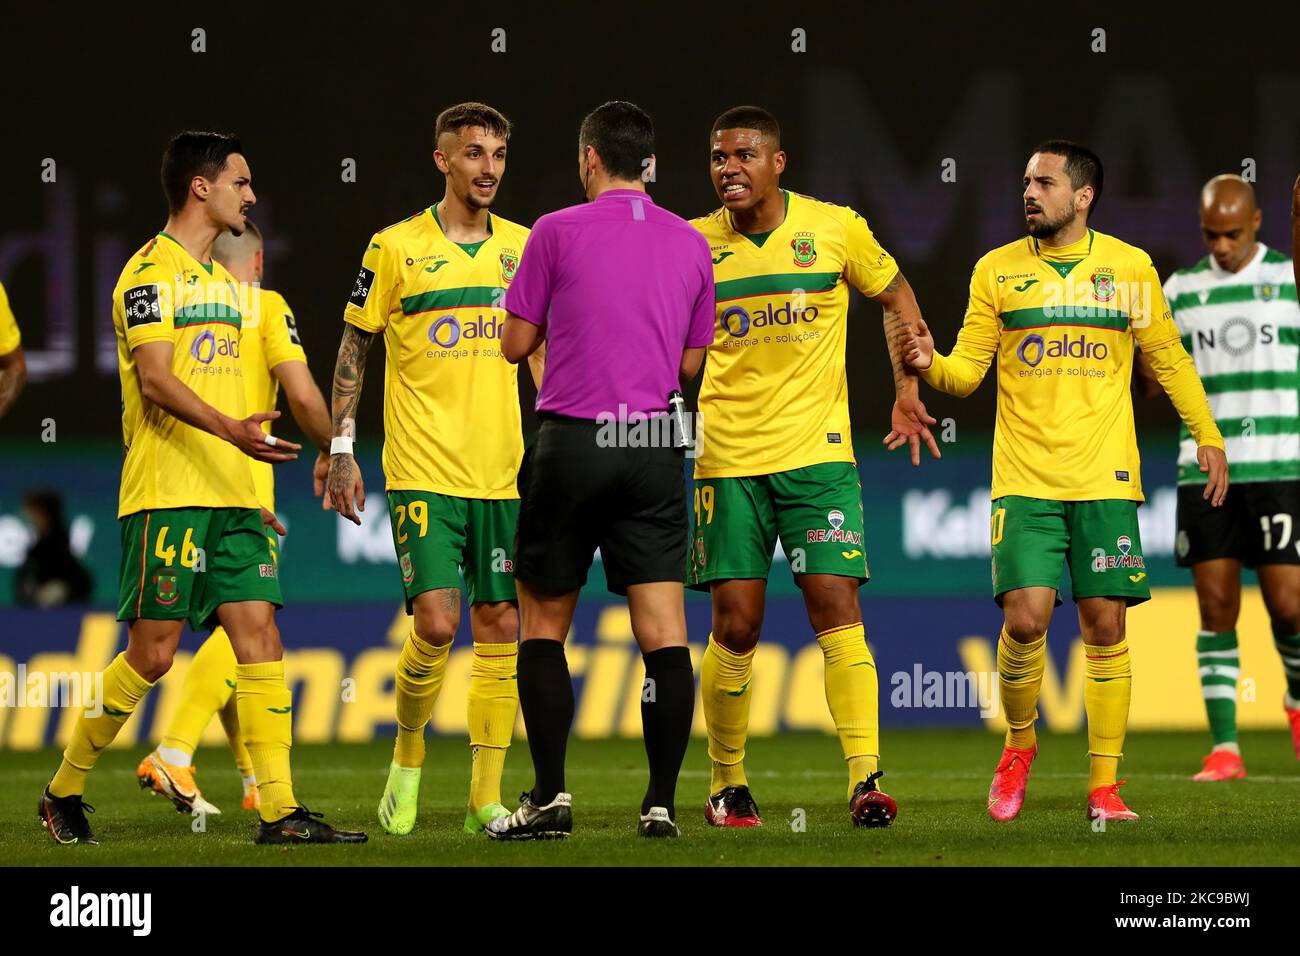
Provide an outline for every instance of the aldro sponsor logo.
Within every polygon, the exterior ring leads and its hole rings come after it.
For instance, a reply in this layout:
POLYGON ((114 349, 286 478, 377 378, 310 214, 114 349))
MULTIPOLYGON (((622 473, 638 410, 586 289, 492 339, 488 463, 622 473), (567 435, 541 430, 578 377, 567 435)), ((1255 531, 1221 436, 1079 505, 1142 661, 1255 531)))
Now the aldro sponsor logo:
POLYGON ((206 329, 193 340, 190 348, 190 352, 193 358, 201 364, 208 365, 218 356, 231 358, 235 360, 239 359, 239 336, 223 333, 219 336, 212 329, 206 329))
POLYGON ((779 344, 795 343, 818 338, 820 333, 816 330, 802 327, 817 321, 818 308, 811 305, 801 308, 791 301, 786 301, 778 305, 769 303, 753 311, 737 305, 724 310, 717 321, 727 336, 717 344, 725 348, 738 348, 765 343, 775 342, 779 344), (778 335, 765 334, 778 331, 778 335))
POLYGON ((431 324, 427 333, 430 342, 440 349, 447 350, 454 349, 463 342, 469 343, 481 340, 499 341, 503 332, 504 322, 495 316, 487 316, 480 314, 471 320, 461 319, 451 313, 435 319, 431 324))
POLYGON ((806 531, 808 543, 831 542, 837 542, 862 546, 862 533, 854 531, 843 529, 845 517, 842 511, 835 508, 828 512, 827 519, 830 528, 810 529, 806 531))
POLYGON ((1089 340, 1086 334, 1071 335, 1068 331, 1057 338, 1047 339, 1041 334, 1031 333, 1023 339, 1016 353, 1020 361, 1031 367, 1036 367, 1045 359, 1073 359, 1103 361, 1108 357, 1109 349, 1105 343, 1089 340))
POLYGON ((1095 548, 1092 552, 1092 563, 1091 568, 1094 573, 1100 573, 1118 568, 1133 569, 1140 569, 1144 573, 1136 577, 1136 581, 1145 576, 1145 564, 1142 555, 1131 553, 1132 547, 1132 539, 1127 535, 1121 535, 1115 540, 1119 554, 1110 554, 1103 548, 1095 548))

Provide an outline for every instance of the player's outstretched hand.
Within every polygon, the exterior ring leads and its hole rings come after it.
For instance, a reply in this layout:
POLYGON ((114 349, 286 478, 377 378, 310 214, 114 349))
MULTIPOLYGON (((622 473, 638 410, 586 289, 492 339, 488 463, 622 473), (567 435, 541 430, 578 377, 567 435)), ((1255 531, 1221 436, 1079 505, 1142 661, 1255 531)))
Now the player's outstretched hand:
POLYGON ((330 457, 326 497, 329 502, 326 511, 331 507, 340 515, 358 525, 362 524, 357 512, 364 512, 365 491, 361 474, 353 455, 341 453, 330 457))
POLYGON ((297 458, 296 452, 301 449, 301 445, 282 438, 266 434, 261 427, 262 422, 276 419, 281 415, 278 411, 254 413, 244 420, 236 422, 231 429, 230 441, 247 455, 258 460, 273 463, 291 461, 297 458))
POLYGON ((909 365, 918 370, 924 370, 929 368, 933 361, 934 343, 933 338, 924 320, 917 318, 917 329, 907 328, 903 331, 901 341, 903 358, 909 365))
POLYGON ((1229 470, 1225 452, 1221 449, 1211 446, 1198 446, 1197 455, 1200 472, 1207 474, 1207 482, 1203 497, 1215 507, 1221 506, 1226 497, 1229 481, 1229 470))
POLYGON ((920 444, 922 440, 926 443, 933 457, 938 460, 941 456, 936 442, 928 427, 936 423, 936 419, 929 415, 919 398, 900 398, 895 401, 891 414, 891 431, 882 441, 891 452, 906 443, 910 446, 911 463, 915 467, 919 466, 921 461, 920 444))
POLYGON ((281 538, 287 534, 287 530, 273 512, 265 508, 261 508, 261 516, 264 526, 272 528, 281 538))
POLYGON ((319 451, 313 466, 313 495, 322 499, 322 510, 330 510, 329 496, 324 491, 329 469, 330 457, 329 453, 325 451, 319 451))

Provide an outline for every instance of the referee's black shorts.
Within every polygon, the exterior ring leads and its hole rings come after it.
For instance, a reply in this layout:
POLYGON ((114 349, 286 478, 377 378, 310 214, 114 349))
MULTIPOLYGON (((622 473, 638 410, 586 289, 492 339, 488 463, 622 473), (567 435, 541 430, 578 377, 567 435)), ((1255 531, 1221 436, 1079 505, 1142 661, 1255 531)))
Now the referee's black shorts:
POLYGON ((516 579, 544 593, 557 594, 576 590, 585 585, 596 547, 600 549, 609 591, 624 596, 629 585, 668 581, 684 582, 688 545, 684 451, 670 447, 601 447, 597 440, 603 426, 597 422, 543 414, 538 440, 527 454, 519 477, 520 507, 514 551, 516 579))

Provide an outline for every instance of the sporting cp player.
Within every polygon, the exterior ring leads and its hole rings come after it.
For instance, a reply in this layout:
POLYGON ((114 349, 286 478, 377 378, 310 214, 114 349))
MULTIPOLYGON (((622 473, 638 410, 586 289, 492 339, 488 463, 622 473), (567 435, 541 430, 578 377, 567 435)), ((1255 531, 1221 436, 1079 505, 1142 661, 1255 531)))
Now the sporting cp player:
POLYGON ((695 465, 694 530, 687 584, 711 593, 713 629, 701 665, 701 689, 712 773, 705 818, 713 826, 754 827, 762 823, 743 768, 751 693, 752 661, 762 625, 766 585, 775 542, 779 536, 825 657, 826 696, 848 766, 849 809, 855 826, 888 826, 898 812, 894 801, 879 790, 878 678, 865 636, 857 590, 868 579, 860 484, 855 463, 844 380, 849 285, 882 304, 897 393, 891 448, 910 440, 916 465, 922 436, 938 458, 914 375, 906 372, 898 342, 900 327, 921 317, 911 288, 861 216, 846 207, 832 205, 779 188, 786 160, 776 119, 764 109, 744 105, 722 113, 711 129, 710 170, 722 208, 692 223, 706 236, 713 253, 718 322, 699 397, 703 445, 695 465))
POLYGON ((237 711, 259 789, 261 822, 255 832, 256 843, 363 842, 365 834, 335 830, 295 799, 290 775, 291 703, 273 611, 281 604, 276 565, 264 531, 264 520, 284 532, 272 514, 261 513, 247 456, 266 462, 290 461, 300 446, 265 433, 261 424, 278 416, 275 411, 246 415, 239 352, 242 315, 234 277, 209 254, 218 234, 244 229, 246 208, 255 202, 249 169, 238 140, 222 134, 185 132, 173 137, 162 159, 162 184, 170 207, 166 227, 127 262, 114 292, 114 320, 117 337, 126 452, 119 502, 123 554, 118 619, 129 622, 127 648, 103 671, 102 686, 77 721, 60 767, 38 802, 39 817, 58 843, 95 842, 86 819, 82 795, 88 773, 146 693, 169 668, 186 619, 195 629, 223 625, 235 650, 237 711))
POLYGON ((1004 822, 1019 814, 1037 747, 1034 724, 1046 653, 1046 638, 1064 562, 1069 566, 1086 656, 1084 695, 1091 766, 1088 801, 1089 818, 1136 820, 1118 793, 1117 769, 1126 730, 1131 688, 1131 666, 1125 632, 1126 607, 1150 599, 1139 533, 1137 503, 1143 500, 1130 388, 1134 344, 1141 348, 1196 441, 1198 468, 1209 475, 1203 497, 1217 508, 1227 492, 1228 474, 1222 441, 1191 359, 1183 349, 1148 254, 1087 226, 1104 186, 1101 161, 1089 149, 1063 140, 1051 140, 1035 149, 1025 169, 1023 198, 1028 236, 987 253, 973 268, 966 317, 951 356, 937 354, 924 323, 905 355, 932 386, 961 397, 977 388, 996 353, 998 357, 998 405, 993 454, 991 534, 994 596, 1005 612, 997 656, 1001 703, 1009 728, 988 798, 989 815, 1004 822))
MULTIPOLYGON (((1252 186, 1237 175, 1220 175, 1209 181, 1200 193, 1201 234, 1211 254, 1193 267, 1173 273, 1163 288, 1185 347, 1192 354, 1229 454, 1232 487, 1221 510, 1207 506, 1203 496, 1204 477, 1198 469, 1195 444, 1184 427, 1178 460, 1178 529, 1175 554, 1179 565, 1191 567, 1202 619, 1195 644, 1201 685, 1214 746, 1194 780, 1212 781, 1247 777, 1236 737, 1236 686, 1240 671, 1236 626, 1240 604, 1242 565, 1256 570, 1287 681, 1284 703, 1297 756, 1300 752, 1300 373, 1300 312, 1289 258, 1255 239, 1262 220, 1252 186)), ((1149 366, 1140 363, 1148 396, 1160 391, 1149 366)))
MULTIPOLYGON (((264 253, 261 232, 250 219, 239 237, 228 231, 218 236, 212 247, 212 257, 223 265, 240 284, 240 310, 243 316, 239 354, 246 410, 273 411, 282 385, 295 421, 320 450, 316 464, 315 493, 320 496, 329 456, 330 416, 323 397, 310 373, 294 315, 281 294, 263 287, 264 253)), ((178 708, 160 744, 140 762, 136 774, 142 788, 169 798, 182 813, 200 808, 209 813, 221 813, 201 795, 194 779, 193 754, 214 713, 220 717, 242 781, 244 810, 258 809, 258 794, 250 757, 241 737, 235 695, 237 660, 225 628, 218 627, 199 648, 185 676, 178 708)), ((258 503, 265 511, 275 514, 273 467, 267 462, 250 460, 258 503)), ((280 557, 278 541, 267 535, 278 570, 280 557)))
POLYGON ((10 308, 4 288, 0 284, 0 418, 4 415, 13 404, 26 383, 27 371, 19 330, 13 313, 10 308))
POLYGON ((411 627, 396 671, 397 742, 377 816, 387 833, 409 834, 416 820, 418 788, 425 753, 424 732, 442 684, 451 644, 459 623, 461 572, 463 568, 474 645, 467 708, 473 771, 465 831, 480 832, 488 820, 509 814, 500 801, 500 781, 517 711, 517 621, 512 555, 518 508, 516 477, 523 454, 516 368, 501 356, 502 297, 515 272, 529 230, 489 213, 505 169, 510 123, 494 108, 470 101, 444 110, 436 120, 434 162, 447 181, 443 200, 372 237, 347 307, 333 390, 334 435, 328 485, 333 508, 359 525, 364 503, 364 484, 352 453, 356 413, 368 351, 382 333, 386 353, 383 463, 392 529, 411 627))

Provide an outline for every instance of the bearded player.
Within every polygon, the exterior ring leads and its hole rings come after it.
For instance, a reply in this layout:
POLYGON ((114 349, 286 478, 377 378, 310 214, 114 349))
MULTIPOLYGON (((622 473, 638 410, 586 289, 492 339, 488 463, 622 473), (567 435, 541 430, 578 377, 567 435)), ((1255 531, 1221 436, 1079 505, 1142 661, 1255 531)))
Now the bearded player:
POLYGON ((688 585, 711 594, 713 629, 701 665, 701 689, 712 771, 705 821, 719 827, 760 827, 761 819, 744 770, 753 656, 763 621, 766 585, 775 543, 780 538, 825 660, 825 692, 847 764, 849 808, 854 826, 889 826, 897 813, 895 801, 879 790, 878 677, 866 640, 857 590, 867 579, 861 489, 854 457, 844 378, 849 285, 882 305, 897 397, 891 434, 885 439, 892 449, 910 441, 913 464, 919 464, 922 437, 937 459, 940 453, 926 426, 932 422, 917 398, 917 380, 900 359, 899 331, 921 317, 911 287, 858 213, 779 188, 786 161, 777 120, 764 109, 742 105, 719 116, 711 132, 710 171, 721 208, 692 222, 708 238, 713 255, 718 325, 707 357, 699 401, 703 446, 695 464, 694 529, 688 585))
POLYGON ((1143 500, 1130 388, 1135 345, 1141 349, 1196 442, 1198 469, 1206 474, 1205 501, 1218 508, 1227 494, 1228 470, 1222 442, 1194 365, 1182 345, 1148 254, 1087 226, 1104 186, 1101 161, 1089 149, 1063 140, 1051 140, 1035 149, 1025 169, 1023 199, 1028 236, 987 253, 973 268, 967 314, 951 355, 938 355, 924 323, 904 353, 932 386, 963 398, 977 387, 997 353, 998 407, 994 441, 991 530, 994 596, 1005 612, 997 657, 1001 705, 1009 727, 987 800, 992 819, 1007 822, 1020 813, 1037 744, 1034 724, 1046 653, 1046 637, 1064 564, 1068 564, 1086 656, 1084 696, 1090 755, 1087 813, 1090 819, 1137 820, 1118 792, 1117 770, 1126 731, 1132 680, 1125 626, 1127 607, 1150 599, 1136 507, 1143 500))
MULTIPOLYGON (((247 409, 273 412, 282 386, 295 421, 320 450, 315 467, 315 493, 321 496, 332 428, 326 403, 309 370, 294 315, 282 295, 263 286, 264 250, 261 232, 251 219, 246 221, 242 235, 220 234, 213 244, 212 254, 240 284, 242 323, 239 358, 247 409)), ((170 799, 179 811, 188 813, 197 808, 220 814, 220 810, 204 799, 196 783, 193 757, 203 733, 214 714, 219 717, 234 756, 243 789, 242 809, 258 810, 258 793, 250 755, 240 732, 235 688, 237 663, 228 634, 220 626, 199 647, 186 673, 177 709, 158 747, 141 761, 135 774, 141 787, 170 799)), ((267 462, 250 461, 258 503, 270 513, 275 514, 273 467, 267 462)), ((280 544, 268 536, 278 572, 280 561, 280 544)))
POLYGON ((236 280, 210 253, 219 235, 244 230, 247 209, 255 202, 249 168, 237 138, 213 133, 183 132, 170 141, 162 162, 162 184, 170 210, 165 228, 130 258, 113 293, 126 450, 119 499, 122 557, 118 619, 128 622, 128 646, 105 669, 97 699, 79 716, 59 768, 38 802, 39 818, 57 843, 96 843, 85 816, 84 788, 88 775, 146 693, 169 668, 186 620, 193 629, 224 627, 235 652, 237 712, 259 791, 258 843, 364 843, 366 834, 334 829, 300 803, 294 794, 290 769, 292 696, 285 682, 281 643, 273 612, 281 605, 278 573, 263 524, 283 534, 283 525, 259 506, 249 458, 272 463, 292 460, 300 446, 267 433, 262 424, 279 416, 275 411, 246 415, 239 354, 242 318, 236 280))
POLYGON ((368 351, 382 335, 386 354, 383 464, 393 536, 411 624, 396 671, 397 741, 377 816, 387 833, 408 834, 416 822, 419 783, 425 754, 424 732, 443 682, 451 644, 460 620, 461 568, 468 598, 473 649, 467 712, 472 763, 470 795, 463 829, 477 834, 489 820, 510 813, 500 802, 500 781, 518 706, 516 674, 518 628, 512 554, 519 503, 515 480, 523 456, 516 366, 506 362, 499 347, 504 317, 500 302, 518 264, 529 230, 490 213, 506 164, 510 124, 496 109, 472 101, 446 109, 436 120, 434 162, 447 181, 443 200, 373 235, 344 315, 346 324, 336 367, 333 394, 334 435, 328 481, 330 503, 342 516, 360 525, 365 486, 353 454, 356 415, 368 351))

